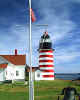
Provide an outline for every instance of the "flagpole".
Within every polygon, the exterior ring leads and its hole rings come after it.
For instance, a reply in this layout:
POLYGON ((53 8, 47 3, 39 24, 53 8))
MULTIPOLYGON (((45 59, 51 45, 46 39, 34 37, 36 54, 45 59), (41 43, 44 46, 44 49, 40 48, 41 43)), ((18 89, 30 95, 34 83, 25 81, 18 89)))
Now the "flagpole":
POLYGON ((34 83, 33 85, 32 71, 32 31, 31 18, 31 0, 29 0, 29 4, 30 10, 29 8, 30 12, 30 16, 29 14, 30 18, 30 22, 29 25, 30 23, 29 30, 29 64, 30 68, 29 79, 29 100, 34 100, 34 85, 33 87, 34 83))

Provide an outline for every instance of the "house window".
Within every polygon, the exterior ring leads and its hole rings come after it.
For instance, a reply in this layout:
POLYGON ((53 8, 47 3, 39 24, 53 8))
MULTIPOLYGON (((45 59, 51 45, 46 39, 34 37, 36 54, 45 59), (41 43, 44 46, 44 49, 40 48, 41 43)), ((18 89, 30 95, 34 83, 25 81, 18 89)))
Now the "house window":
POLYGON ((19 76, 19 71, 16 71, 16 76, 19 76))
POLYGON ((40 73, 38 73, 37 75, 38 79, 40 77, 40 73))
POLYGON ((7 72, 6 70, 6 74, 7 76, 7 72))

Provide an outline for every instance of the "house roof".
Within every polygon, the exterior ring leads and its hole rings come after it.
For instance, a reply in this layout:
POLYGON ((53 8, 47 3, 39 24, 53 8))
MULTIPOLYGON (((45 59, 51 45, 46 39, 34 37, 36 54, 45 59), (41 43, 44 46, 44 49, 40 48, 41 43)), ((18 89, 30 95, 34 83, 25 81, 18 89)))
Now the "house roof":
MULTIPOLYGON (((2 57, 9 62, 15 65, 25 65, 26 63, 26 55, 0 55, 2 57)), ((1 64, 0 63, 0 65, 1 65, 1 64)))
POLYGON ((6 68, 7 66, 7 64, 0 64, 0 68, 6 68))

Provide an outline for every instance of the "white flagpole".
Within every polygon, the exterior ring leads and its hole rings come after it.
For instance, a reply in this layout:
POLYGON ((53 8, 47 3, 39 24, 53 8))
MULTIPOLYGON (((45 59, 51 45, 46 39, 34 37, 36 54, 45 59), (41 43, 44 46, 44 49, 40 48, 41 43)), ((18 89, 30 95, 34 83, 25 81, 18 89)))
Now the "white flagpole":
POLYGON ((30 22, 29 31, 29 64, 30 68, 29 79, 29 100, 34 100, 34 85, 33 87, 34 83, 33 85, 32 71, 32 31, 31 18, 31 0, 29 0, 29 4, 30 10, 29 8, 30 12, 30 16, 29 14, 30 18, 30 22))

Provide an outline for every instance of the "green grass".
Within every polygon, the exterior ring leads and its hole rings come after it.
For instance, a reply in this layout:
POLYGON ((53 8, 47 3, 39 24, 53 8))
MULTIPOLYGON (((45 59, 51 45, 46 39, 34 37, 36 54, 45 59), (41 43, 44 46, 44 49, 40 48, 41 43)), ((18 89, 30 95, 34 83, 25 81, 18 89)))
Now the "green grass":
MULTIPOLYGON (((52 81, 42 81, 36 82, 34 83, 35 89, 34 88, 35 92, 34 95, 35 93, 35 100, 57 100, 58 95, 62 92, 61 91, 64 87, 71 86, 76 88, 79 93, 80 93, 80 81, 69 81, 59 80, 56 80, 52 81)), ((18 85, 13 85, 13 89, 11 84, 0 84, 0 99, 3 100, 29 100, 28 97, 29 99, 28 84, 27 86, 23 85, 20 85, 16 84, 18 85)), ((61 99, 62 100, 63 96, 60 97, 61 99)), ((19 84, 21 84, 20 82, 19 84)))
MULTIPOLYGON (((35 100, 37 100, 37 98, 39 98, 39 100, 44 100, 45 99, 45 100, 57 100, 58 95, 61 94, 61 92, 64 87, 67 87, 70 86, 76 88, 78 92, 80 92, 80 85, 77 85, 77 82, 74 82, 74 81, 54 80, 54 81, 40 81, 40 82, 37 82, 35 83, 36 84, 35 86, 37 86, 35 87, 37 89, 38 86, 38 90, 35 90, 35 95, 37 95, 35 96, 36 99, 35 100), (37 91, 38 91, 38 94, 37 91), (37 84, 39 84, 37 85, 37 84)), ((63 96, 60 97, 60 98, 63 98, 63 96)), ((78 82, 79 84, 80 82, 78 82)))

